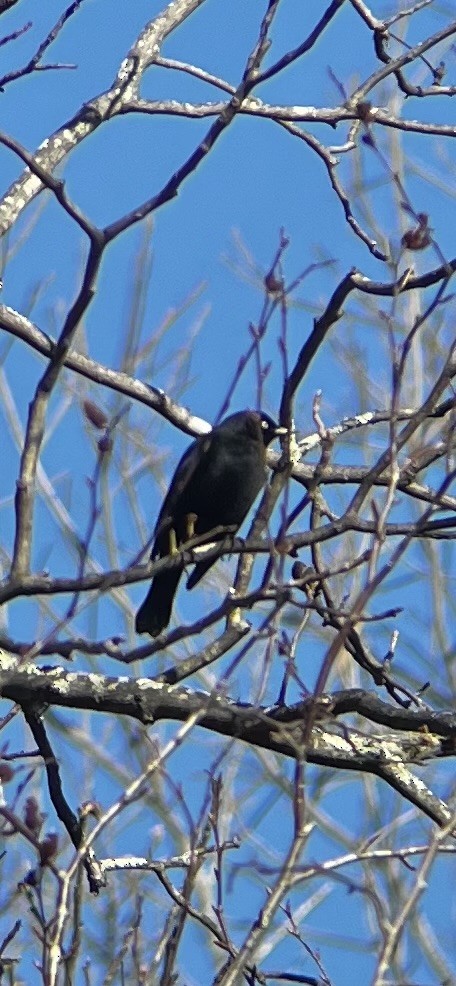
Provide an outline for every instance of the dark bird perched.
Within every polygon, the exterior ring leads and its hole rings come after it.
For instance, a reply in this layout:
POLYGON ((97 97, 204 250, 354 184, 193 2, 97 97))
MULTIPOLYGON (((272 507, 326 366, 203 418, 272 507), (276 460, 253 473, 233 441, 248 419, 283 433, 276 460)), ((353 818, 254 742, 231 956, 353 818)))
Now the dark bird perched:
MULTIPOLYGON (((265 481, 266 448, 277 435, 285 433, 285 428, 279 428, 267 414, 248 410, 229 416, 207 434, 196 439, 189 447, 179 462, 162 506, 155 529, 152 559, 164 558, 193 536, 206 534, 221 526, 228 528, 233 534, 238 530, 265 481)), ((145 599, 137 613, 135 625, 137 633, 148 633, 154 637, 167 627, 170 620, 174 597, 183 569, 183 565, 177 565, 171 569, 155 576, 145 599)), ((215 561, 211 559, 197 563, 187 582, 187 589, 193 588, 215 561)), ((220 533, 213 539, 220 540, 226 535, 220 533)))

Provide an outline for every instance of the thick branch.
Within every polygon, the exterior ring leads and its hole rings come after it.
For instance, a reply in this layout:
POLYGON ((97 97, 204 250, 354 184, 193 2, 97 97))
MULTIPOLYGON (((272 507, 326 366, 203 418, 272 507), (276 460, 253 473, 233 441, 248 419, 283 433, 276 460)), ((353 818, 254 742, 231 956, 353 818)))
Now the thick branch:
MULTIPOLYGON (((440 824, 448 823, 449 811, 407 769, 405 765, 455 755, 456 719, 454 714, 397 710, 396 720, 408 730, 407 735, 380 736, 362 735, 345 727, 339 732, 335 719, 338 709, 338 695, 321 696, 316 705, 312 699, 290 709, 267 709, 241 705, 214 693, 209 694, 170 687, 147 678, 134 679, 68 672, 60 667, 44 670, 31 666, 18 670, 15 660, 2 651, 1 657, 0 692, 3 697, 26 707, 31 703, 81 709, 129 716, 146 725, 167 719, 184 723, 196 714, 202 728, 293 758, 304 758, 310 763, 337 769, 347 769, 372 773, 383 779, 440 824), (312 722, 305 751, 302 747, 309 714, 312 722), (423 725, 434 732, 423 731, 423 725), (411 732, 413 722, 417 730, 411 732)), ((391 725, 395 720, 395 713, 384 712, 387 705, 355 691, 350 701, 350 693, 341 693, 340 710, 355 709, 370 716, 386 714, 391 725)))

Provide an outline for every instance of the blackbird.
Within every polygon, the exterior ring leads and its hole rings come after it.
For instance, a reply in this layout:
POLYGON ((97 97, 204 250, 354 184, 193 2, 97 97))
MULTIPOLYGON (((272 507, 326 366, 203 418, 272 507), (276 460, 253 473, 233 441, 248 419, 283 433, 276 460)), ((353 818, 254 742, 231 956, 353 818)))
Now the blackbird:
MULTIPOLYGON (((179 462, 164 501, 157 521, 151 559, 164 558, 194 535, 203 535, 222 525, 233 533, 238 530, 265 481, 266 448, 277 435, 285 433, 285 428, 279 428, 268 415, 247 409, 227 417, 209 433, 198 438, 191 444, 179 462)), ((178 564, 171 569, 155 576, 145 599, 137 613, 135 625, 137 633, 148 633, 154 637, 167 627, 170 620, 174 597, 184 566, 178 564)), ((212 560, 197 562, 187 582, 187 589, 193 588, 215 561, 212 560)), ((226 535, 220 532, 213 540, 221 540, 226 535)))

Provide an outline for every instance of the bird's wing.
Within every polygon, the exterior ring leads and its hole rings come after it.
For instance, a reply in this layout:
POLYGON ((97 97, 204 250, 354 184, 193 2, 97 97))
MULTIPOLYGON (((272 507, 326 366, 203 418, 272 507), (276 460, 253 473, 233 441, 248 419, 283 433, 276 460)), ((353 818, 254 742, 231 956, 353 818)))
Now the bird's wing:
POLYGON ((212 441, 211 432, 196 439, 185 452, 177 466, 167 494, 165 498, 156 524, 154 554, 156 548, 161 549, 157 543, 159 539, 172 525, 176 509, 179 505, 180 498, 193 477, 196 470, 208 452, 212 441))

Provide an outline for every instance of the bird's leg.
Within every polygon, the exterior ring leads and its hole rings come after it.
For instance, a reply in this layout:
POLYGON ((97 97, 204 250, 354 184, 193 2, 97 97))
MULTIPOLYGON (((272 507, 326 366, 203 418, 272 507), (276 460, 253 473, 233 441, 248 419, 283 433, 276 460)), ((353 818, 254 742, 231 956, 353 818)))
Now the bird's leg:
POLYGON ((169 540, 169 555, 173 555, 177 554, 178 550, 176 532, 174 528, 170 527, 168 536, 169 540))
POLYGON ((186 540, 191 540, 195 535, 195 531, 196 523, 198 518, 196 513, 188 513, 185 518, 185 522, 186 540))

